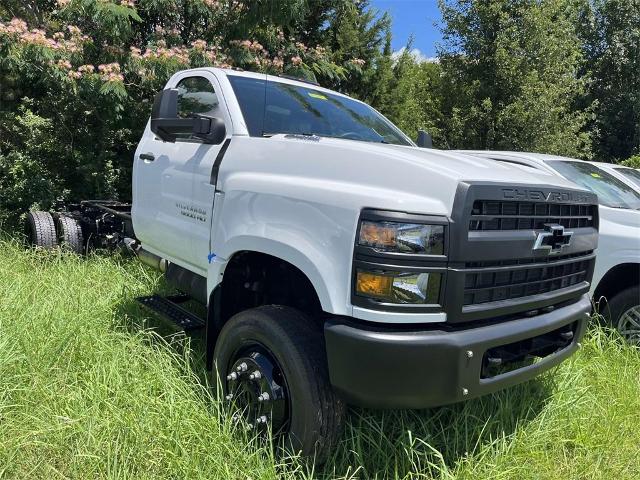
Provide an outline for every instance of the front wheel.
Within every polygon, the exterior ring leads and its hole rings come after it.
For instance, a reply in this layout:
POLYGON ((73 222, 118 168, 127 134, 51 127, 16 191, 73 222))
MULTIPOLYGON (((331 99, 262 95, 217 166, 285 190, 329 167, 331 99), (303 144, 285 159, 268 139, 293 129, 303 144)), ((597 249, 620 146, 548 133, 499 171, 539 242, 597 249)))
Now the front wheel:
POLYGON ((346 406, 334 393, 330 385, 324 346, 323 331, 304 314, 291 308, 276 306, 265 306, 243 311, 230 319, 224 326, 216 343, 214 358, 217 371, 223 386, 225 398, 244 414, 250 428, 265 432, 269 426, 275 439, 284 439, 285 445, 305 456, 314 457, 317 463, 324 462, 338 440, 345 414, 346 406))
POLYGON ((610 319, 612 324, 629 344, 633 345, 640 346, 640 286, 634 286, 624 290, 613 297, 609 302, 610 319))

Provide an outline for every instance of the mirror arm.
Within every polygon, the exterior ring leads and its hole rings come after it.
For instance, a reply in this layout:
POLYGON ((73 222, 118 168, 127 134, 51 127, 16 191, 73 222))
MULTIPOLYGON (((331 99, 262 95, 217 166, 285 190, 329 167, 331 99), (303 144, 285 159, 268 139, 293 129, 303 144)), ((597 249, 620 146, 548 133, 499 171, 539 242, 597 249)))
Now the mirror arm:
POLYGON ((222 142, 226 134, 226 129, 223 122, 220 118, 204 115, 196 114, 194 117, 193 135, 198 138, 202 139, 205 143, 218 144, 222 142))
POLYGON ((209 135, 211 130, 212 117, 209 117, 201 115, 195 115, 192 119, 192 132, 195 136, 200 137, 209 135))

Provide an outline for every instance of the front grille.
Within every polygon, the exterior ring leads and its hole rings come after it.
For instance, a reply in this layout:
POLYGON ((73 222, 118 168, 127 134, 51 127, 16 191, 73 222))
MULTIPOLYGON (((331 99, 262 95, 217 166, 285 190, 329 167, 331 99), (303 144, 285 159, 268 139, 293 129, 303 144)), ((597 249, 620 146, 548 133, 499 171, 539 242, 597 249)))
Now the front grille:
POLYGON ((556 263, 563 260, 574 258, 582 257, 593 254, 592 250, 589 251, 581 252, 571 254, 548 257, 537 257, 517 259, 504 260, 486 261, 466 262, 465 265, 466 268, 480 268, 499 267, 546 263, 556 263))
POLYGON ((595 205, 559 204, 511 201, 476 200, 473 205, 469 227, 470 231, 520 230, 543 229, 545 224, 558 224, 568 228, 595 227, 595 205))
MULTIPOLYGON (((583 259, 556 264, 550 263, 528 267, 518 267, 511 269, 490 270, 465 274, 464 299, 465 306, 518 298, 550 292, 575 285, 586 281, 593 262, 593 258, 583 259)), ((556 258, 556 263, 561 261, 556 258)))

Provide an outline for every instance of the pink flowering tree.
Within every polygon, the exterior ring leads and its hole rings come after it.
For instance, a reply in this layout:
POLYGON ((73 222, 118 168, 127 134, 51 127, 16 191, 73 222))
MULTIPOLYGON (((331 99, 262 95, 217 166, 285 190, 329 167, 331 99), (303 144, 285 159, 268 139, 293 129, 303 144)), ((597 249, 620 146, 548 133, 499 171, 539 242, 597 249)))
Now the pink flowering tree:
POLYGON ((318 79, 337 84, 358 71, 362 62, 356 57, 337 62, 327 45, 307 45, 300 17, 306 15, 307 2, 300 0, 283 0, 276 2, 260 0, 9 0, 8 11, 0 7, 0 222, 16 220, 8 212, 20 212, 35 204, 46 208, 57 199, 88 197, 129 196, 132 152, 148 117, 153 96, 174 72, 186 68, 208 66, 243 69, 318 79))

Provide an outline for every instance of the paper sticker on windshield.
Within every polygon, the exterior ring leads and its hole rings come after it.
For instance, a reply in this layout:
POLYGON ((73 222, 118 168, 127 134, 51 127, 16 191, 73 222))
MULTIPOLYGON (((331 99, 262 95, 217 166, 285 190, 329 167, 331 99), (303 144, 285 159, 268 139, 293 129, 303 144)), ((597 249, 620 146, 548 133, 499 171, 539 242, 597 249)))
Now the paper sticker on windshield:
POLYGON ((310 97, 322 100, 327 100, 327 98, 326 96, 316 92, 308 92, 308 94, 310 97))
POLYGON ((590 175, 595 178, 602 178, 600 174, 596 173, 591 173, 590 175))

